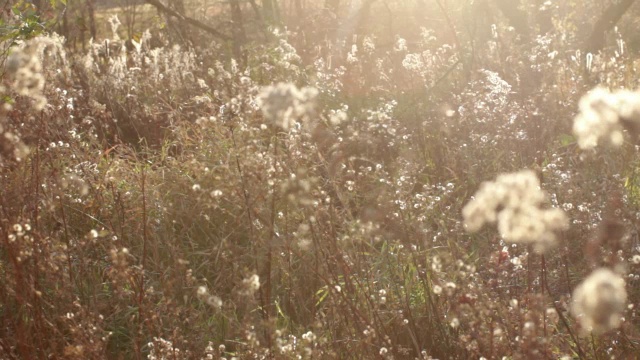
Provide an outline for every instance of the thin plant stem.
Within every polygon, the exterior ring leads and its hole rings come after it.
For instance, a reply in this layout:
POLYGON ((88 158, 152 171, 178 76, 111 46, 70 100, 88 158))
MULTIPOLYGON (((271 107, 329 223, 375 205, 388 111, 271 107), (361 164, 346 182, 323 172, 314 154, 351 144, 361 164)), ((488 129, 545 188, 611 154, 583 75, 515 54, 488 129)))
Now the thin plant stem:
MULTIPOLYGON (((579 359, 581 360, 586 358, 584 353, 580 346, 577 338, 573 332, 565 316, 563 315, 562 310, 555 300, 552 300, 552 303, 561 321, 565 327, 576 347, 579 359)), ((552 294, 547 284, 545 282, 546 289, 548 294, 552 294)))

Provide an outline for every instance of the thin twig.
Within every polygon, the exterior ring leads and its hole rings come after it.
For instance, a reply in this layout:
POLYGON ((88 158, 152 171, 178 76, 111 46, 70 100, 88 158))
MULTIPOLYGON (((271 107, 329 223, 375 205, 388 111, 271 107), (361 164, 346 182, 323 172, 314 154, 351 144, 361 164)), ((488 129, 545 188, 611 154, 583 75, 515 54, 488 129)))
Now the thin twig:
POLYGON ((140 349, 141 349, 140 342, 140 337, 142 332, 143 322, 143 303, 145 290, 144 286, 145 278, 145 272, 147 252, 148 235, 147 222, 147 213, 145 189, 146 178, 145 175, 145 169, 143 165, 141 172, 142 209, 143 225, 143 247, 141 263, 141 268, 140 285, 138 297, 138 333, 136 336, 138 342, 137 351, 138 358, 141 356, 140 349))
POLYGON ((226 40, 231 40, 231 37, 227 35, 222 33, 216 29, 201 22, 195 19, 186 16, 166 6, 157 0, 145 0, 145 2, 155 7, 160 11, 166 14, 177 18, 187 24, 197 28, 205 31, 221 39, 226 40))
MULTIPOLYGON (((575 344, 578 355, 580 360, 585 359, 585 355, 581 348, 579 343, 568 322, 564 315, 563 316, 562 310, 557 303, 555 299, 552 299, 552 303, 561 321, 566 328, 571 338, 575 344)), ((551 292, 547 283, 544 284, 548 294, 551 296, 551 292)))

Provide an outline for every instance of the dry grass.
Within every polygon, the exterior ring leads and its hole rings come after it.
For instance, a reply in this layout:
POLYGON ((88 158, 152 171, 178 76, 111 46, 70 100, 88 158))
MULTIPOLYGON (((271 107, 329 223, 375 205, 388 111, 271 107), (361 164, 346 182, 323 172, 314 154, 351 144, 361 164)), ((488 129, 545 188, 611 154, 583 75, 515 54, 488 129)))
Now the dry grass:
MULTIPOLYGON (((315 52, 300 53, 292 44, 308 45, 307 33, 276 34, 272 44, 248 47, 248 63, 243 67, 228 57, 224 44, 203 44, 198 50, 172 45, 155 47, 147 32, 128 50, 123 41, 98 39, 84 51, 68 54, 57 37, 40 37, 15 48, 2 84, 8 99, 0 114, 3 142, 0 151, 0 358, 139 359, 303 359, 633 358, 640 341, 637 286, 640 256, 637 238, 638 200, 637 153, 634 115, 624 112, 638 107, 638 94, 630 92, 624 103, 603 95, 605 107, 582 108, 581 119, 609 120, 626 130, 619 148, 600 143, 593 152, 581 151, 572 130, 580 99, 598 81, 612 88, 634 88, 637 84, 637 62, 613 48, 594 58, 590 72, 575 57, 574 44, 563 39, 561 30, 524 47, 506 25, 498 25, 472 58, 434 32, 416 30, 414 41, 354 37, 343 44, 317 41, 315 52)), ((119 11, 110 8, 101 12, 99 23, 119 11)))

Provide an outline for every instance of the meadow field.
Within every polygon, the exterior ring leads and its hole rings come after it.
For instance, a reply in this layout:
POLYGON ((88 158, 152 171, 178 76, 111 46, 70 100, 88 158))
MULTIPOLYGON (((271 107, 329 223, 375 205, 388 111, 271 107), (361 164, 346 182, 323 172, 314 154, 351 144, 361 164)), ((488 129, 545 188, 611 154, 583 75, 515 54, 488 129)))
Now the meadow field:
POLYGON ((3 2, 0 26, 2 73, 0 119, 0 359, 640 359, 640 80, 640 6, 636 1, 448 0, 326 0, 133 1, 55 0, 3 2))

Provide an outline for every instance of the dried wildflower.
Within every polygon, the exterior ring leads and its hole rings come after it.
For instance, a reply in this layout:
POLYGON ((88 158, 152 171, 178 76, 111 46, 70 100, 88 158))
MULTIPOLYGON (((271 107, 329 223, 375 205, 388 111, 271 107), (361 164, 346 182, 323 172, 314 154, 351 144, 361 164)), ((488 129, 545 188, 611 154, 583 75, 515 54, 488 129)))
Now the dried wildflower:
POLYGON ((545 209, 541 207, 545 199, 545 194, 540 188, 540 184, 535 172, 528 170, 498 176, 496 181, 483 183, 473 199, 464 207, 463 212, 464 221, 467 231, 472 232, 479 230, 485 223, 497 223, 499 232, 505 241, 514 243, 533 244, 536 251, 541 253, 555 245, 557 238, 555 232, 568 228, 568 219, 562 210, 554 208, 545 209))
POLYGON ((27 49, 22 50, 18 50, 12 53, 7 60, 7 69, 9 73, 13 75, 13 81, 12 88, 18 95, 30 97, 35 101, 35 108, 39 110, 43 109, 47 102, 42 93, 44 89, 45 79, 42 73, 42 67, 41 60, 38 55, 27 49))
POLYGON ((119 40, 118 29, 120 27, 121 23, 117 15, 112 15, 108 20, 108 21, 110 25, 114 40, 119 40))
POLYGON ((205 286, 199 286, 197 290, 197 295, 198 299, 204 302, 213 308, 217 310, 222 309, 223 302, 221 298, 215 295, 210 294, 208 288, 205 286))
POLYGON ((329 120, 329 121, 332 125, 336 126, 348 120, 348 109, 349 109, 348 105, 341 105, 343 106, 339 109, 333 110, 329 110, 328 114, 329 120))
POLYGON ((312 113, 315 105, 315 100, 318 94, 317 89, 309 87, 298 89, 294 84, 280 83, 274 86, 268 86, 263 88, 257 99, 257 102, 261 109, 264 116, 272 122, 286 130, 292 126, 296 119, 307 116, 312 113))
POLYGON ((17 134, 14 133, 5 128, 2 123, 4 119, 0 119, 0 137, 1 141, 0 148, 0 165, 6 161, 13 162, 11 161, 19 162, 27 156, 30 151, 28 147, 17 134))
POLYGON ((374 40, 369 36, 365 36, 364 40, 363 41, 363 46, 364 52, 368 54, 372 54, 375 51, 376 47, 374 40))
POLYGON ((442 287, 438 285, 434 285, 433 288, 433 293, 437 295, 440 295, 441 294, 443 289, 442 288, 442 287))
POLYGON ((407 46, 407 42, 405 39, 398 36, 396 36, 394 47, 394 51, 399 52, 404 52, 408 50, 407 46))
POLYGON ((252 296, 255 292, 259 290, 260 286, 260 282, 258 274, 254 274, 247 278, 242 281, 242 285, 241 294, 247 296, 252 296))
POLYGON ((605 268, 594 270, 574 291, 571 309, 572 313, 580 322, 585 332, 603 333, 616 328, 620 326, 622 314, 626 306, 627 296, 624 279, 610 270, 605 268))
POLYGON ((351 64, 358 62, 357 54, 358 50, 357 45, 355 44, 353 44, 351 50, 347 55, 347 61, 350 65, 351 64))
POLYGON ((408 70, 410 71, 421 72, 425 67, 421 54, 417 54, 411 53, 406 55, 402 62, 403 67, 408 70))
POLYGON ((17 94, 31 98, 34 102, 34 108, 39 111, 43 109, 47 103, 47 100, 43 94, 45 82, 43 63, 44 58, 49 58, 55 55, 64 62, 66 57, 63 46, 64 39, 56 34, 49 36, 40 36, 30 40, 16 47, 8 57, 5 65, 7 72, 12 78, 11 90, 17 94))
POLYGON ((498 73, 484 69, 480 71, 486 76, 486 81, 485 88, 487 92, 486 95, 486 100, 496 106, 501 107, 506 106, 509 101, 509 96, 512 92, 512 87, 509 83, 502 79, 498 73))
POLYGON ((307 342, 311 343, 315 342, 317 338, 315 334, 311 331, 307 331, 309 332, 305 333, 301 336, 303 340, 307 341, 307 342))
POLYGON ((215 295, 211 295, 206 299, 206 303, 210 306, 216 309, 220 309, 222 307, 223 303, 221 298, 215 295))
POLYGON ((545 315, 549 322, 554 324, 558 322, 559 318, 559 316, 555 308, 547 308, 545 312, 545 315))
POLYGON ((510 307, 513 309, 517 309, 519 305, 519 301, 516 299, 511 299, 509 302, 510 307))
POLYGON ((457 287, 455 283, 451 282, 447 282, 445 285, 445 288, 448 296, 452 296, 455 291, 456 291, 457 287))
POLYGON ((460 322, 458 318, 453 318, 450 322, 449 326, 450 325, 453 328, 457 328, 460 324, 460 322))
POLYGON ((600 139, 604 139, 615 146, 620 146, 623 142, 623 130, 631 130, 637 137, 640 124, 640 92, 634 92, 626 90, 618 90, 613 92, 601 87, 597 87, 582 97, 579 104, 580 113, 574 118, 573 132, 577 139, 578 145, 583 149, 592 149, 599 144, 600 139))

